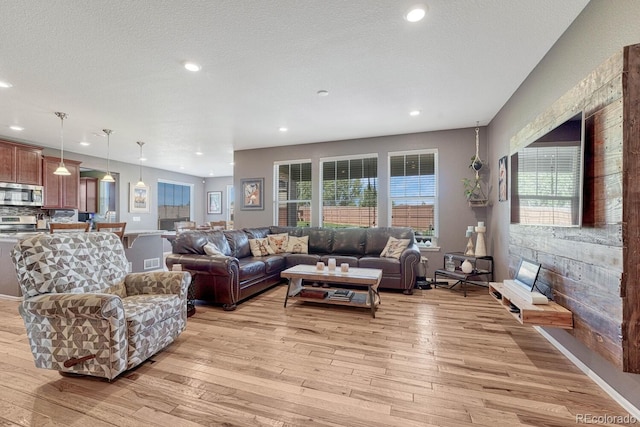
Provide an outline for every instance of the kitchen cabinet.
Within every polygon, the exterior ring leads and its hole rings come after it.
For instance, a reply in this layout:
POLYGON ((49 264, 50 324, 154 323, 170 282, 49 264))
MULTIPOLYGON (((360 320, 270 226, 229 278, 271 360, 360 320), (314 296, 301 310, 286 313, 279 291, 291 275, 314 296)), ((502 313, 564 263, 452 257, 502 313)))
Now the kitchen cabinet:
POLYGON ((98 179, 93 177, 80 177, 79 192, 79 212, 88 213, 94 213, 98 212, 98 179))
POLYGON ((72 175, 66 176, 54 175, 54 171, 58 168, 60 162, 60 158, 52 157, 44 157, 42 162, 44 194, 44 204, 43 208, 78 209, 79 205, 80 170, 79 166, 81 162, 65 159, 64 164, 72 175))
POLYGON ((0 140, 0 182, 17 183, 35 185, 42 185, 42 148, 30 146, 0 140))

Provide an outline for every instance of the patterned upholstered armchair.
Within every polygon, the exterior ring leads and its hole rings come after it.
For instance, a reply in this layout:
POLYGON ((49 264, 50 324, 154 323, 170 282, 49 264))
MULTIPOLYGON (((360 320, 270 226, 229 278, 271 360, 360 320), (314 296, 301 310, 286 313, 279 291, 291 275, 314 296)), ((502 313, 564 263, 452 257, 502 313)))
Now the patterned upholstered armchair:
POLYGON ((122 372, 136 366, 171 343, 186 327, 187 291, 191 278, 187 272, 156 272, 127 274, 128 264, 121 241, 115 234, 106 232, 83 233, 40 234, 19 242, 11 252, 24 298, 18 310, 24 320, 36 367, 112 379, 122 372))

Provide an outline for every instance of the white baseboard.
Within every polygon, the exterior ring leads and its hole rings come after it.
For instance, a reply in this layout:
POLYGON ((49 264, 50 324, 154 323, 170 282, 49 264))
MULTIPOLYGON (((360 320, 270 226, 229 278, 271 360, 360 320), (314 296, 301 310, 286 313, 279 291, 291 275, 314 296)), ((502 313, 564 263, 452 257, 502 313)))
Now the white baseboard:
POLYGON ((627 411, 632 416, 637 419, 640 419, 640 409, 635 406, 619 393, 597 374, 559 342, 545 331, 542 327, 534 326, 534 328, 576 366, 599 386, 604 391, 627 411))
POLYGON ((21 297, 12 296, 1 294, 0 295, 0 299, 4 300, 21 301, 24 299, 21 297))

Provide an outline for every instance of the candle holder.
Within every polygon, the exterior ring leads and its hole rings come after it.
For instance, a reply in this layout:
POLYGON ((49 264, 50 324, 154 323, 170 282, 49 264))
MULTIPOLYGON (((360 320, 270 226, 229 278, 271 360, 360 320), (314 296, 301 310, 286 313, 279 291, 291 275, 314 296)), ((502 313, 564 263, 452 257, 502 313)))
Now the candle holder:
POLYGON ((467 230, 466 231, 466 236, 468 240, 466 247, 465 254, 467 256, 474 256, 475 254, 474 250, 473 237, 474 226, 468 226, 467 230))
POLYGON ((478 226, 475 227, 475 231, 477 235, 475 250, 475 257, 482 257, 487 256, 485 241, 484 235, 486 231, 486 226, 485 228, 484 222, 478 222, 478 226))

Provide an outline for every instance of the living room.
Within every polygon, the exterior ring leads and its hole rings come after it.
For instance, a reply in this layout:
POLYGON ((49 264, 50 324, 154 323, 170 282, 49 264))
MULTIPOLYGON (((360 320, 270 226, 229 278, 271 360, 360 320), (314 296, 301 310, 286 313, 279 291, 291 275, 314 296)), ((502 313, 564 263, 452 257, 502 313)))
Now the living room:
MULTIPOLYGON (((496 279, 501 280, 510 277, 512 263, 509 204, 498 202, 496 191, 498 160, 514 151, 510 141, 558 100, 612 56, 640 40, 636 24, 640 11, 635 2, 627 1, 613 3, 595 0, 588 3, 584 10, 491 121, 480 127, 480 156, 489 167, 485 182, 494 189, 490 194, 492 205, 481 209, 470 209, 462 193, 461 179, 472 174, 468 167, 469 159, 474 153, 475 127, 473 121, 465 127, 448 130, 409 133, 404 135, 384 135, 278 147, 238 150, 233 153, 233 177, 195 177, 172 171, 149 167, 139 168, 136 162, 112 161, 113 167, 124 183, 137 181, 141 171, 145 181, 154 182, 160 179, 193 184, 196 194, 201 195, 194 200, 195 220, 200 223, 214 219, 207 216, 204 195, 210 191, 222 191, 226 195, 228 184, 240 189, 243 180, 249 178, 265 178, 265 195, 273 194, 274 162, 308 159, 312 162, 315 180, 319 179, 319 166, 322 159, 334 157, 374 154, 378 157, 379 194, 385 194, 388 153, 437 147, 439 158, 439 191, 440 215, 438 225, 438 243, 442 251, 429 253, 429 266, 431 270, 443 264, 442 257, 445 251, 463 249, 466 242, 463 228, 484 220, 488 227, 487 239, 490 251, 496 261, 496 279)), ((266 329, 275 330, 292 326, 291 321, 298 322, 301 336, 317 327, 310 318, 317 315, 318 322, 329 322, 336 316, 344 323, 335 326, 338 333, 362 318, 352 318, 349 311, 319 313, 306 308, 292 319, 277 317, 277 321, 271 323, 266 316, 274 314, 274 306, 282 311, 282 289, 249 302, 236 313, 219 313, 214 309, 207 308, 194 319, 183 335, 197 337, 192 341, 183 343, 184 349, 170 350, 160 354, 156 360, 158 365, 164 363, 174 369, 153 373, 153 364, 147 365, 123 381, 116 381, 112 389, 106 384, 70 382, 35 370, 27 355, 23 326, 15 313, 15 305, 2 305, 12 316, 3 319, 15 335, 2 335, 12 345, 8 351, 13 362, 4 368, 9 371, 11 365, 20 367, 23 372, 21 376, 11 375, 3 370, 8 381, 23 381, 30 371, 35 376, 40 375, 38 381, 29 382, 39 393, 34 399, 33 408, 36 413, 47 412, 47 392, 56 387, 65 388, 90 389, 98 399, 108 400, 114 394, 136 393, 136 374, 149 384, 158 383, 158 392, 167 395, 172 391, 164 379, 173 379, 175 384, 186 379, 193 383, 203 380, 199 385, 212 392, 211 401, 224 394, 223 387, 231 387, 231 380, 216 382, 213 378, 217 376, 224 377, 223 368, 203 369, 203 378, 187 373, 189 366, 197 366, 198 362, 173 359, 172 351, 187 352, 192 349, 201 358, 220 357, 221 366, 227 366, 232 353, 213 355, 212 350, 204 350, 206 340, 217 331, 224 335, 216 343, 222 345, 230 345, 234 351, 242 352, 236 343, 232 342, 235 321, 247 326, 252 337, 260 334, 260 326, 250 322, 256 318, 264 320, 266 329), (208 329, 208 323, 215 325, 213 330, 208 329)), ((510 318, 494 319, 507 314, 493 309, 491 300, 479 290, 464 301, 460 295, 440 289, 433 291, 421 291, 411 303, 419 302, 430 308, 430 302, 436 301, 448 310, 457 310, 455 300, 460 297, 459 305, 468 313, 456 311, 456 315, 464 321, 458 326, 462 329, 487 321, 483 329, 495 328, 515 337, 520 346, 506 345, 502 336, 482 335, 483 339, 490 339, 514 352, 518 351, 535 359, 539 354, 537 350, 527 354, 527 341, 532 340, 541 353, 558 354, 556 350, 543 347, 538 332, 509 326, 510 318), (469 316, 471 310, 478 310, 488 318, 469 316)), ((557 332, 546 329, 546 337, 564 348, 571 360, 586 367, 585 379, 576 380, 575 390, 592 380, 611 393, 617 394, 632 407, 622 405, 626 411, 637 415, 638 403, 636 399, 639 382, 636 374, 626 373, 581 342, 584 337, 561 331, 557 332)), ((273 203, 267 196, 263 210, 243 210, 237 204, 234 214, 234 226, 239 228, 273 224, 273 203)), ((505 402, 499 403, 483 394, 478 399, 490 400, 493 411, 487 420, 480 421, 481 411, 475 412, 475 419, 468 424, 521 424, 540 425, 545 422, 535 416, 531 407, 526 411, 527 417, 502 420, 495 413, 505 409, 505 402)), ((443 329, 428 329, 430 334, 441 335, 446 332, 451 338, 456 336, 456 316, 437 314, 418 308, 414 315, 422 316, 421 325, 436 323, 443 329)), ((139 228, 156 228, 155 215, 137 215, 128 212, 128 192, 122 191, 119 202, 121 219, 135 225, 134 216, 140 216, 139 228)), ((136 415, 138 420, 142 413, 160 424, 160 416, 171 403, 169 398, 155 400, 150 398, 147 407, 136 415)), ((441 418, 412 418, 416 425, 461 425, 466 421, 448 412, 441 418)), ((408 297, 389 293, 389 322, 399 321, 408 297)), ((104 170, 105 156, 96 157, 72 151, 68 153, 70 159, 80 160, 88 168, 104 170)), ((296 344, 285 348, 290 351, 324 352, 318 348, 319 339, 307 337, 296 344)), ((416 392, 415 398, 428 407, 430 398, 443 405, 437 394, 446 386, 433 387, 434 393, 416 392)), ((323 415, 335 412, 328 403, 324 408, 317 409, 316 416, 304 413, 321 424, 323 415)), ((272 388, 254 379, 253 385, 265 394, 274 393, 272 388)), ((389 208, 387 199, 379 198, 378 212, 386 212, 389 208)), ((286 389, 286 401, 292 405, 303 402, 302 396, 298 402, 291 397, 292 389, 286 389)), ((402 329, 398 328, 386 339, 401 341, 402 329)), ((2 390, 5 407, 9 407, 11 388, 2 390)), ((273 344, 252 338, 251 345, 265 345, 271 351, 273 344)), ((235 393, 246 398, 250 393, 248 385, 235 393)), ((378 226, 390 225, 385 215, 380 215, 378 226)), ((561 421, 555 419, 555 423, 569 425, 570 417, 565 414, 561 421)), ((381 392, 376 390, 370 400, 363 398, 363 402, 375 402, 381 392)), ((255 406, 266 403, 253 396, 248 401, 255 406)), ((554 388, 552 380, 546 377, 547 382, 536 386, 554 388)), ((339 418, 333 415, 324 422, 340 424, 339 418)), ((198 424, 198 418, 191 412, 186 418, 198 424)), ((469 388, 476 390, 491 386, 475 384, 469 388)), ((318 205, 320 195, 313 194, 312 204, 318 205)), ((375 336, 377 332, 373 330, 363 330, 363 334, 375 336)), ((59 154, 57 149, 47 148, 44 153, 59 154)), ((335 380, 338 388, 339 381, 334 373, 324 372, 335 380)), ((573 369, 567 359, 568 365, 553 372, 573 369)), ((450 362, 454 357, 452 349, 445 356, 450 362)), ((507 412, 512 412, 520 403, 512 403, 507 412)), ((407 408, 399 404, 394 408, 400 413, 407 408)), ((423 358, 415 358, 416 363, 423 364, 428 362, 423 358)), ((453 367, 443 365, 438 368, 444 372, 453 367)), ((411 418, 401 417, 394 422, 404 421, 408 423, 411 418)), ((296 419, 290 423, 301 424, 308 420, 296 419)), ((496 356, 493 352, 483 354, 488 359, 496 356)), ((317 215, 312 220, 312 225, 320 224, 317 215)), ((153 387, 138 390, 149 394, 153 387)), ((378 373, 373 368, 368 367, 373 377, 378 373)), ((470 399, 469 405, 478 406, 478 402, 470 399)), ((191 391, 181 389, 180 394, 184 396, 191 391)), ((344 410, 353 409, 351 400, 344 410)), ((538 398, 529 396, 531 402, 539 402, 538 398)), ((425 346, 420 349, 428 355, 429 349, 425 346)), ((594 399, 590 404, 595 408, 599 405, 594 399)), ((419 336, 419 327, 411 331, 419 336)), ((181 405, 188 405, 185 399, 180 399, 181 405)), ((280 357, 287 357, 283 347, 280 357)), ((382 423, 395 421, 386 417, 382 423)), ((205 411, 199 405, 194 411, 205 411)), ((238 418, 234 418, 236 424, 243 424, 238 418)), ((321 402, 326 397, 315 395, 321 402)), ((380 314, 387 309, 384 302, 380 314)), ((65 402, 62 398, 56 397, 57 402, 65 402)), ((177 408, 173 414, 180 414, 181 410, 177 408)), ((8 418, 16 424, 18 418, 8 418)), ((472 341, 473 337, 468 335, 464 338, 472 341)), ((399 353, 396 357, 410 357, 399 353)), ((450 406, 446 406, 447 411, 454 411, 450 406)), ((528 236, 534 242, 537 236, 528 236)), ((337 354, 345 350, 338 347, 337 354)), ((455 392, 447 396, 454 399, 455 392)), ((25 407, 23 401, 16 406, 25 407)), ((553 411, 547 407, 540 411, 553 411)), ((545 392, 536 388, 539 395, 545 392)), ((371 354, 361 357, 376 357, 371 354)), ((621 409, 615 414, 624 414, 621 409)), ((294 313, 297 308, 286 312, 294 313)), ((435 339, 430 335, 425 339, 435 339)), ((587 411, 583 405, 580 410, 587 411)))

